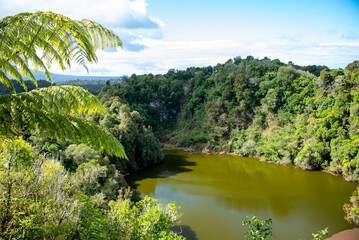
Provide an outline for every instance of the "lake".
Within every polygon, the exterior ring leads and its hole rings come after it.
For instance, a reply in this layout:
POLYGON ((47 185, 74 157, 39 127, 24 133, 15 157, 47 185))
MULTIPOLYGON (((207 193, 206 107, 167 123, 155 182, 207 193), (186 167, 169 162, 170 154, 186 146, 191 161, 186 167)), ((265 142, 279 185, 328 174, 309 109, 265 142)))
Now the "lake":
POLYGON ((161 164, 144 170, 127 177, 128 183, 142 194, 158 199, 163 204, 174 202, 181 207, 180 211, 184 214, 181 223, 173 230, 180 232, 190 240, 220 240, 244 239, 245 228, 241 223, 249 215, 254 215, 263 219, 272 218, 273 222, 272 226, 275 239, 281 240, 300 239, 311 239, 311 233, 315 233, 319 230, 329 227, 329 236, 343 230, 355 227, 344 220, 343 204, 349 202, 349 198, 357 185, 357 183, 346 182, 343 178, 334 176, 323 172, 305 171, 293 166, 285 166, 261 162, 257 159, 225 155, 194 153, 179 151, 165 151, 165 158, 161 164))

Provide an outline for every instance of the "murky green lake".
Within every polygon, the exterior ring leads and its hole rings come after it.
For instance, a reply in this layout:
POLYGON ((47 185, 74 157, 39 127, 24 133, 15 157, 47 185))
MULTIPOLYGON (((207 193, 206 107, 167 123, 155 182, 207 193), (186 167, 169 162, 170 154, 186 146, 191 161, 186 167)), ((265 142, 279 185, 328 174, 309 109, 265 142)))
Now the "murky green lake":
POLYGON ((306 239, 311 239, 311 234, 329 226, 329 236, 344 229, 349 229, 354 227, 344 220, 343 204, 349 201, 349 197, 355 189, 358 183, 350 183, 341 178, 325 173, 304 171, 298 168, 261 162, 257 159, 223 155, 209 155, 198 153, 189 153, 181 151, 166 151, 164 162, 159 165, 137 173, 127 178, 128 183, 144 195, 159 199, 162 204, 174 202, 181 207, 181 211, 184 215, 181 224, 175 230, 180 232, 190 240, 223 240, 242 239, 246 230, 241 223, 249 215, 255 215, 263 219, 272 218, 273 232, 277 240, 306 239))

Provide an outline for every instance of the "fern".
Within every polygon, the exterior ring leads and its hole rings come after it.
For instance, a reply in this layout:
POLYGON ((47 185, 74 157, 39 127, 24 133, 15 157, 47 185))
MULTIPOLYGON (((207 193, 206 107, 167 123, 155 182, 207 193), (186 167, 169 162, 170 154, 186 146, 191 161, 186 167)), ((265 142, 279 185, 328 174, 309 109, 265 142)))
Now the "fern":
POLYGON ((107 216, 101 213, 97 207, 93 203, 89 197, 83 195, 78 198, 80 208, 79 219, 79 223, 77 227, 78 234, 80 239, 93 239, 104 240, 109 239, 107 235, 107 224, 106 220, 107 216))
POLYGON ((0 81, 7 86, 12 94, 0 97, 0 134, 7 137, 17 136, 27 134, 32 134, 35 130, 39 130, 41 134, 56 138, 61 141, 68 139, 87 144, 97 150, 105 151, 109 154, 123 158, 127 158, 122 145, 110 134, 101 128, 81 118, 81 114, 104 113, 104 108, 96 97, 80 87, 68 86, 43 88, 23 93, 17 94, 8 76, 9 75, 18 81, 25 90, 27 90, 22 76, 29 76, 37 87, 37 82, 29 66, 34 67, 35 72, 39 70, 43 72, 48 80, 52 81, 49 69, 52 63, 56 61, 63 71, 74 61, 86 67, 86 62, 97 62, 96 51, 99 47, 103 48, 107 45, 115 46, 122 46, 121 39, 110 30, 90 20, 73 20, 57 13, 38 11, 34 13, 20 13, 14 16, 9 16, 0 20, 0 81))
POLYGON ((100 127, 91 123, 80 117, 80 114, 87 113, 104 113, 104 108, 97 98, 85 90, 80 87, 72 86, 53 86, 48 88, 36 89, 29 92, 0 96, 0 134, 9 137, 21 135, 25 133, 30 134, 37 128, 43 135, 48 135, 48 137, 55 137, 60 141, 64 141, 69 138, 75 142, 81 142, 92 146, 95 150, 106 151, 108 154, 115 155, 122 158, 126 158, 123 147, 112 135, 100 127))
POLYGON ((23 76, 27 76, 31 78, 32 82, 36 85, 36 80, 29 67, 29 63, 34 68, 35 72, 39 70, 43 72, 48 80, 51 81, 51 77, 49 69, 54 61, 64 70, 71 65, 72 60, 86 68, 86 62, 97 62, 97 57, 95 53, 98 48, 103 48, 108 45, 115 47, 123 45, 118 36, 108 29, 95 22, 85 19, 80 21, 71 19, 65 16, 51 12, 44 12, 38 11, 34 13, 20 13, 14 16, 9 16, 0 20, 0 81, 7 86, 12 93, 16 92, 8 76, 8 74, 18 81, 26 91, 26 86, 24 83, 23 76))

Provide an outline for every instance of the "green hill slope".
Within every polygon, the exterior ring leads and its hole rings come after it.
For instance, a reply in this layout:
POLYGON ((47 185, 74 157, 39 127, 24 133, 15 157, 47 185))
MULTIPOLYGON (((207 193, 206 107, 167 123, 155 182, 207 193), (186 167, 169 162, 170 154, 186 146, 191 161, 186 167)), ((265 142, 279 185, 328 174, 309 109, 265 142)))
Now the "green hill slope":
POLYGON ((103 97, 116 96, 144 116, 146 124, 151 125, 162 141, 167 141, 179 147, 191 147, 207 151, 232 152, 245 156, 255 156, 267 161, 285 164, 294 164, 309 170, 327 170, 345 177, 349 180, 359 180, 359 174, 359 62, 355 61, 343 69, 331 70, 324 66, 298 66, 291 64, 287 65, 278 60, 258 59, 249 56, 244 59, 237 57, 222 64, 200 68, 189 68, 183 71, 170 70, 164 75, 155 75, 132 76, 121 83, 106 86, 99 95, 103 97))

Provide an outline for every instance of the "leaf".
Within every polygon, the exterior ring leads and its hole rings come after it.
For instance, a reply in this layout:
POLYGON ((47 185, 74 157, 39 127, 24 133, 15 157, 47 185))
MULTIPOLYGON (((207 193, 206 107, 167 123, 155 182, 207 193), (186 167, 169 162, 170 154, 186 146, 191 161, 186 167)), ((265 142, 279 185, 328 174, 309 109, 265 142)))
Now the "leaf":
POLYGON ((60 141, 66 141, 66 139, 70 139, 77 143, 81 142, 90 146, 94 149, 100 151, 104 151, 111 155, 117 156, 121 158, 127 159, 124 149, 120 142, 108 132, 99 126, 93 124, 82 118, 80 114, 95 113, 104 113, 104 108, 98 99, 93 95, 80 87, 72 86, 54 86, 47 88, 35 89, 29 92, 0 96, 0 130, 0 134, 9 137, 23 134, 23 128, 29 134, 37 130, 44 135, 51 137, 55 137, 60 141))
POLYGON ((23 76, 30 76, 33 83, 37 86, 37 82, 29 67, 33 67, 35 72, 39 70, 45 74, 47 80, 51 81, 51 75, 49 71, 52 62, 57 62, 61 69, 65 70, 74 61, 86 67, 86 62, 97 62, 97 57, 95 53, 99 46, 103 49, 107 44, 114 47, 122 46, 119 37, 110 30, 95 22, 88 20, 74 20, 60 14, 38 11, 34 13, 20 13, 16 15, 5 17, 0 20, 0 80, 13 94, 0 97, 0 134, 8 137, 29 134, 38 129, 41 133, 62 141, 70 139, 76 142, 82 142, 89 145, 95 149, 123 158, 127 158, 122 145, 110 134, 101 128, 81 118, 81 114, 104 113, 104 108, 96 97, 79 87, 68 86, 43 88, 24 93, 17 94, 8 76, 9 75, 16 79, 26 91, 26 86, 23 80, 23 76))
POLYGON ((16 92, 7 76, 8 73, 14 78, 26 89, 22 76, 29 76, 35 85, 37 85, 36 81, 29 67, 30 65, 34 67, 35 72, 39 70, 45 74, 47 80, 51 81, 51 75, 49 71, 52 62, 57 62, 60 68, 64 70, 71 65, 72 60, 86 68, 86 62, 97 62, 97 57, 95 53, 99 47, 103 48, 108 45, 113 47, 122 46, 120 38, 110 30, 95 22, 88 20, 74 20, 60 14, 38 11, 34 13, 20 13, 14 16, 3 17, 0 21, 0 79, 9 89, 12 93, 16 92))

